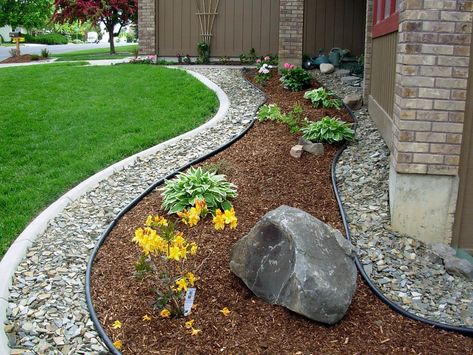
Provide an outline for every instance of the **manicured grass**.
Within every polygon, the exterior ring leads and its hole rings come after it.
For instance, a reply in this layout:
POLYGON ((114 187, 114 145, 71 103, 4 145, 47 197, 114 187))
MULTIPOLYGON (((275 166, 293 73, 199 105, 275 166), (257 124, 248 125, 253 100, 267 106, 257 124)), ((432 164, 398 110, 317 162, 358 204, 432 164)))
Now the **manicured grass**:
POLYGON ((0 132, 0 257, 26 225, 43 209, 68 190, 86 178, 117 161, 200 125, 216 111, 218 101, 215 94, 191 76, 183 71, 144 65, 125 65, 101 67, 89 67, 66 63, 0 69, 0 100, 2 106, 0 132))
POLYGON ((110 56, 110 51, 108 47, 106 48, 100 48, 85 50, 71 52, 59 54, 52 54, 51 57, 59 58, 58 61, 73 61, 88 60, 111 59, 119 59, 127 57, 133 56, 132 50, 138 48, 138 44, 133 44, 135 45, 116 46, 116 54, 110 56))

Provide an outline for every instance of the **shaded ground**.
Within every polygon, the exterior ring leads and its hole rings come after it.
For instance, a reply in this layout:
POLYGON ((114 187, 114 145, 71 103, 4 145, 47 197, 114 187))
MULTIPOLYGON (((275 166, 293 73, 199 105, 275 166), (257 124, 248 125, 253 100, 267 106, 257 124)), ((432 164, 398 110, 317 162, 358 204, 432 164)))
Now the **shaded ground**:
MULTIPOLYGON (((263 124, 256 123, 247 135, 229 148, 205 162, 219 164, 221 172, 238 186, 239 196, 233 201, 240 224, 235 231, 215 232, 209 218, 192 229, 184 226, 180 228, 189 239, 201 246, 194 264, 198 266, 199 281, 196 302, 197 306, 190 317, 185 319, 161 319, 153 307, 153 275, 140 281, 133 277, 134 263, 139 255, 138 247, 131 242, 135 228, 143 225, 146 215, 160 213, 161 200, 158 192, 152 193, 121 219, 100 251, 93 268, 92 283, 93 301, 100 320, 113 340, 120 339, 123 343, 123 354, 241 353, 248 354, 264 353, 268 354, 283 353, 301 354, 320 353, 472 353, 473 339, 435 329, 403 317, 392 311, 375 296, 359 278, 353 302, 345 318, 337 326, 329 327, 316 323, 278 306, 272 306, 255 297, 228 268, 231 248, 234 242, 245 235, 266 212, 284 204, 300 208, 341 230, 342 224, 330 181, 330 165, 338 147, 326 145, 326 154, 320 158, 305 153, 300 160, 289 157, 289 150, 298 140, 284 125, 268 122, 263 124), (194 327, 203 330, 196 336, 191 336, 183 324, 189 319, 195 319, 194 327), (110 326, 117 319, 123 323, 122 329, 114 329, 110 326), (226 306, 232 311, 227 318, 218 311, 226 306), (153 318, 148 322, 141 320, 145 313, 153 318)), ((270 95, 269 101, 292 107, 294 100, 302 101, 300 93, 288 93, 273 85, 266 85, 270 95)), ((306 113, 320 118, 320 112, 306 113)))

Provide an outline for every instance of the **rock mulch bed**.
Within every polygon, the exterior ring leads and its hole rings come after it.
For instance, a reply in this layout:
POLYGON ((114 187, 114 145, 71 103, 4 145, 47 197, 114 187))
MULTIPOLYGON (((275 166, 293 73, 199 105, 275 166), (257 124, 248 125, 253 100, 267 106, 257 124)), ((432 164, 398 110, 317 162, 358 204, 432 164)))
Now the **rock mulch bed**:
MULTIPOLYGON (((367 273, 387 297, 409 311, 419 316, 449 325, 473 327, 473 282, 462 276, 458 276, 447 273, 441 259, 425 244, 407 236, 403 236, 391 230, 388 195, 389 164, 390 154, 389 150, 368 114, 366 108, 356 113, 358 118, 357 141, 350 145, 342 155, 337 168, 337 177, 343 203, 350 221, 350 227, 354 242, 361 252, 361 260, 367 273)), ((347 94, 361 93, 361 89, 343 85, 336 75, 323 75, 317 71, 313 71, 317 79, 342 97, 347 94)))
POLYGON ((182 166, 222 145, 240 132, 250 122, 257 107, 264 101, 264 97, 241 77, 239 70, 227 68, 215 69, 206 69, 194 67, 191 69, 206 76, 220 86, 228 94, 231 104, 228 115, 214 127, 166 148, 155 156, 139 161, 123 170, 114 174, 80 199, 72 203, 56 218, 50 224, 46 231, 38 238, 17 270, 13 281, 7 313, 8 321, 5 328, 11 347, 18 353, 31 354, 54 353, 89 354, 99 353, 105 350, 90 320, 85 301, 84 285, 87 261, 98 237, 120 210, 154 182, 162 178, 182 166))
MULTIPOLYGON (((306 153, 299 159, 290 158, 289 150, 298 140, 297 136, 291 135, 285 126, 272 122, 258 123, 240 140, 224 151, 209 159, 203 164, 217 164, 228 179, 239 186, 239 196, 233 201, 239 221, 238 229, 216 232, 209 220, 191 228, 180 228, 189 240, 197 242, 200 248, 196 265, 201 265, 196 301, 197 307, 188 319, 161 319, 153 307, 152 277, 139 281, 133 277, 134 263, 139 255, 139 248, 131 241, 135 229, 143 225, 147 215, 159 213, 161 202, 159 190, 145 198, 119 221, 100 251, 93 268, 92 286, 94 303, 100 319, 112 340, 120 339, 123 343, 123 353, 342 353, 417 353, 427 351, 434 353, 467 353, 473 351, 473 339, 456 334, 438 330, 397 314, 380 301, 359 278, 356 292, 347 316, 335 326, 327 327, 304 318, 278 306, 272 306, 255 297, 229 269, 230 251, 233 243, 247 233, 254 224, 268 211, 284 204, 303 209, 340 230, 342 224, 330 182, 330 165, 338 147, 326 145, 325 155, 317 157, 306 153), (193 337, 183 323, 193 318, 195 327, 202 331, 193 337), (227 306, 232 312, 226 317, 218 311, 227 306), (114 329, 112 325, 116 319, 122 323, 122 328, 114 329), (143 315, 150 315, 152 320, 144 321, 143 315)), ((287 98, 281 96, 279 102, 271 92, 279 88, 268 84, 266 88, 276 104, 287 98)))

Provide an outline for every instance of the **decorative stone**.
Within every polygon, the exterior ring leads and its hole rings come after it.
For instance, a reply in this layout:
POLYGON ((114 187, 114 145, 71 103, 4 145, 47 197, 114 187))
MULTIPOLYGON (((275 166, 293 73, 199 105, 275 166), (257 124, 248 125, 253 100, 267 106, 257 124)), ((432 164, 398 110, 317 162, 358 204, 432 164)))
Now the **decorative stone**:
POLYGON ((272 304, 282 305, 295 312, 314 320, 328 324, 335 324, 343 318, 350 305, 356 285, 356 268, 352 258, 353 247, 339 232, 311 215, 299 209, 283 205, 265 215, 252 229, 249 233, 235 244, 232 250, 230 265, 231 270, 240 277, 255 295, 272 304))
POLYGON ((301 157, 303 152, 303 146, 301 145, 296 145, 292 147, 290 151, 290 155, 295 158, 297 158, 297 159, 301 157))
POLYGON ((329 63, 323 63, 321 64, 320 65, 320 69, 321 73, 325 74, 329 74, 334 72, 335 70, 335 66, 329 63))
POLYGON ((305 139, 301 137, 300 136, 298 144, 303 146, 303 150, 311 154, 318 155, 323 155, 324 153, 324 147, 322 143, 314 143, 305 139))
POLYGON ((356 76, 344 76, 346 77, 342 77, 341 80, 344 84, 352 84, 357 83, 361 81, 361 78, 360 78, 356 76))
POLYGON ((350 95, 346 95, 343 100, 346 106, 355 111, 361 109, 361 108, 363 104, 363 99, 361 95, 359 94, 352 94, 350 95))
POLYGON ((342 77, 349 76, 350 74, 350 70, 346 69, 338 69, 335 71, 335 75, 340 78, 342 77))
POLYGON ((430 246, 433 252, 433 253, 444 259, 448 257, 452 257, 456 255, 456 250, 451 247, 450 246, 443 243, 435 243, 430 246))
POLYGON ((473 264, 466 260, 455 257, 449 256, 444 259, 444 263, 446 271, 451 274, 462 275, 466 277, 471 280, 473 280, 473 264))

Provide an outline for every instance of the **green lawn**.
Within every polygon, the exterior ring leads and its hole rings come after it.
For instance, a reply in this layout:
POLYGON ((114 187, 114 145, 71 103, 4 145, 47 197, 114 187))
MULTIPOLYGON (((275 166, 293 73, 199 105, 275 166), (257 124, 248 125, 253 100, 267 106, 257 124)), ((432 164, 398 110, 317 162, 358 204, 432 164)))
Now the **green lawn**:
POLYGON ((117 161, 200 125, 216 111, 218 102, 215 94, 194 78, 183 71, 145 65, 125 65, 101 67, 89 67, 68 63, 0 69, 0 101, 2 105, 0 130, 0 258, 15 238, 38 213, 68 190, 86 178, 117 161))
POLYGON ((77 61, 88 60, 111 59, 119 59, 128 57, 133 56, 133 50, 139 47, 136 43, 132 45, 118 46, 115 47, 116 51, 116 54, 110 56, 110 51, 108 47, 106 48, 100 48, 85 50, 71 52, 59 54, 52 54, 51 57, 58 58, 58 61, 77 61))

